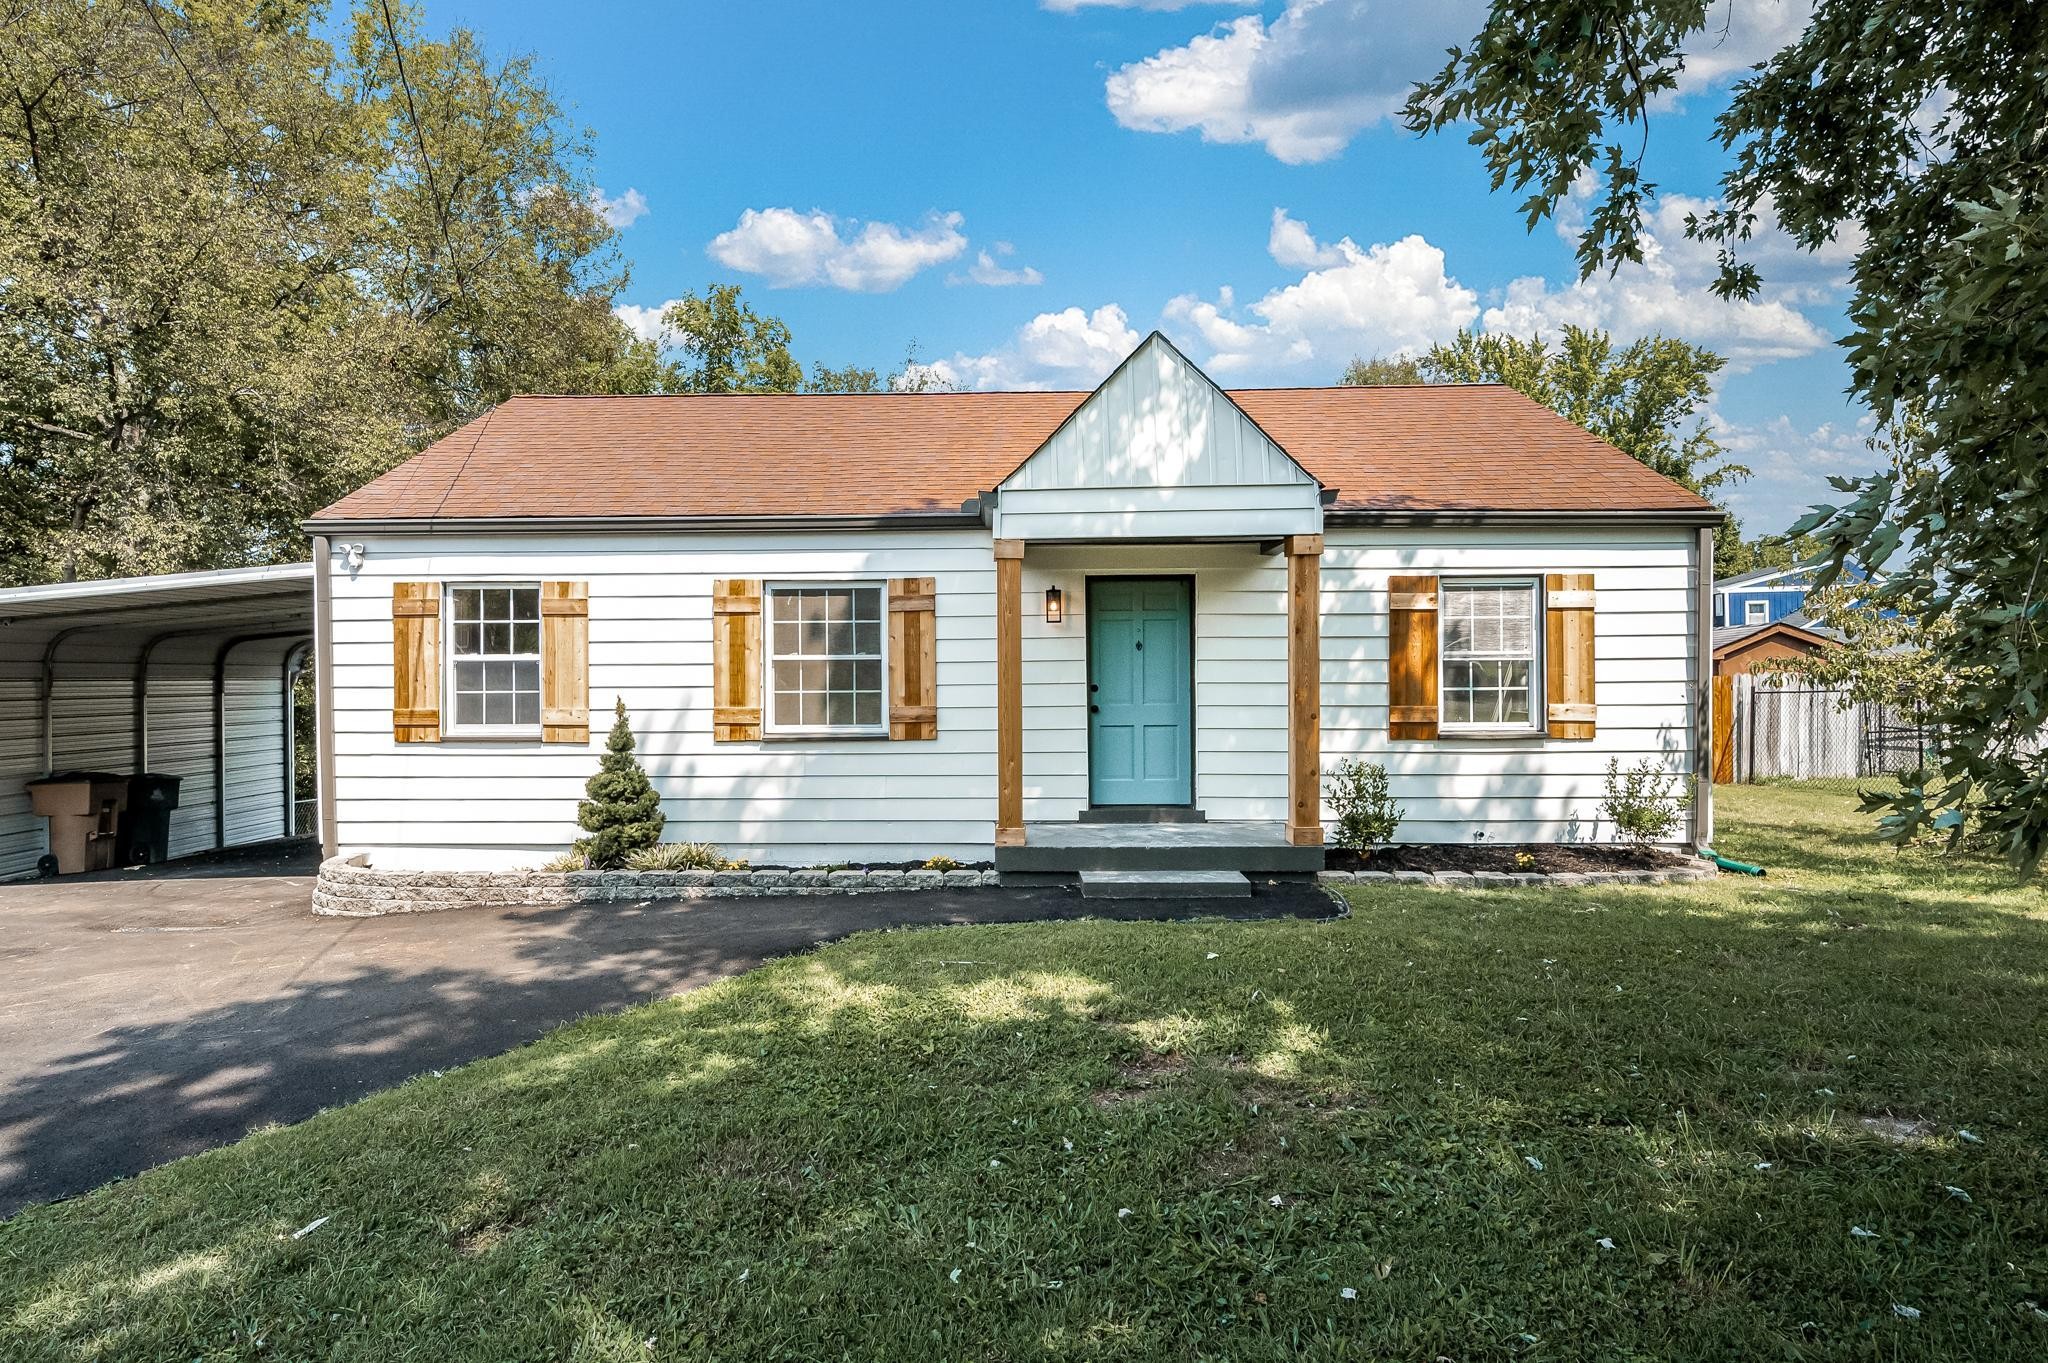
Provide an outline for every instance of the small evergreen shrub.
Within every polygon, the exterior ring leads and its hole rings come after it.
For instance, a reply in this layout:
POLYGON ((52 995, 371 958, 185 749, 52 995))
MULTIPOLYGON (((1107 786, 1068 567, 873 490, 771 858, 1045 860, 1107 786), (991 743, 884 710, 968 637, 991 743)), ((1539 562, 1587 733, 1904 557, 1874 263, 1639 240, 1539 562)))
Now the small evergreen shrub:
POLYGON ((657 845, 666 820, 659 810, 660 798, 634 755, 634 742, 622 698, 615 705, 615 719, 599 769, 586 783, 587 798, 579 804, 578 824, 589 836, 575 842, 591 869, 619 869, 631 854, 657 845))
POLYGON ((1621 836, 1638 845, 1670 840, 1691 807, 1692 797, 1682 777, 1661 768, 1649 758, 1624 771, 1617 758, 1610 758, 1605 779, 1606 794, 1601 808, 1621 836))
POLYGON ((1383 765, 1346 758, 1328 771, 1323 794, 1336 816, 1335 845, 1366 855, 1373 846, 1391 842, 1403 816, 1402 807, 1390 796, 1388 775, 1383 765))
POLYGON ((638 850, 628 855, 625 863, 628 870, 642 871, 726 870, 731 866, 717 846, 709 843, 664 843, 638 850))

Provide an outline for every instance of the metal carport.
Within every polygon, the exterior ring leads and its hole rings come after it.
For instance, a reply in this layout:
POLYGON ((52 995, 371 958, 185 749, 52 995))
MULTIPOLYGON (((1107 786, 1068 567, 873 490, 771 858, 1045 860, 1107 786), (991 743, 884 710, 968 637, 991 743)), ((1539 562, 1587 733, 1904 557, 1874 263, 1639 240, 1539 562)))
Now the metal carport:
POLYGON ((294 831, 292 680, 310 654, 315 620, 311 564, 294 564, 0 589, 0 880, 32 872, 46 848, 45 822, 31 813, 25 783, 53 772, 84 768, 130 774, 146 770, 181 776, 180 806, 171 818, 172 856, 285 837, 294 831))

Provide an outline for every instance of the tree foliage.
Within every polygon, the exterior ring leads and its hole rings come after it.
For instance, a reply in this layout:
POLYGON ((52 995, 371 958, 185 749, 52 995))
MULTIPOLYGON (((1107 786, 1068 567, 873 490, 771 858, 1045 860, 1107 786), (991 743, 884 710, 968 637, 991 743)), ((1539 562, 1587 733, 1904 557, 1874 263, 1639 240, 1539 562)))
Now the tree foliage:
POLYGON ((0 45, 0 581, 11 583, 271 561, 302 555, 299 519, 516 389, 611 390, 634 350, 610 308, 623 276, 584 177, 584 148, 526 61, 492 62, 467 32, 429 41, 403 4, 360 3, 339 51, 317 32, 323 9, 307 0, 218 0, 212 3, 19 1, 6 5, 0 45))
MULTIPOLYGON (((1751 298, 1765 283, 1750 247, 1758 227, 1775 225, 1805 250, 1860 232, 1849 307, 1851 387, 1886 427, 1910 413, 1924 426, 1917 453, 1865 478, 1834 480, 1844 500, 1820 508, 1794 528, 1826 541, 1830 581, 1851 558, 1885 577, 1877 598, 1915 605, 1923 622, 1953 621, 1929 646, 1965 681, 1934 717, 1953 737, 1937 780, 1873 800, 1889 836, 1908 839, 1932 825, 1961 831, 1963 806, 2018 866, 2034 868, 2048 845, 2048 423, 2048 57, 2048 7, 2028 4, 1961 6, 1937 0, 1817 0, 1805 29, 1738 84, 1715 129, 1729 162, 1717 206, 1688 220, 1688 234, 1721 248, 1721 293, 1751 298)), ((1481 31, 1413 92, 1403 118, 1416 131, 1468 125, 1496 186, 1513 189, 1532 228, 1584 179, 1595 185, 1577 256, 1583 273, 1643 258, 1642 217, 1657 188, 1642 176, 1650 104, 1675 90, 1686 46, 1723 19, 1709 0, 1538 0, 1492 7, 1481 31)))
POLYGON ((578 804, 578 825, 589 835, 574 844, 592 870, 623 867, 632 854, 658 845, 665 823, 658 794, 635 756, 635 742, 622 698, 615 701, 615 718, 598 771, 586 783, 586 799, 578 804))
POLYGON ((1398 386, 1423 384, 1431 381, 1425 376, 1421 360, 1412 356, 1375 356, 1353 358, 1338 381, 1345 386, 1398 386))
POLYGON ((661 317, 678 357, 667 391, 695 393, 793 393, 803 388, 804 372, 790 351, 791 331, 781 319, 757 312, 743 300, 740 285, 722 284, 709 286, 701 296, 690 291, 670 304, 661 317))
POLYGON ((1977 668, 1958 674, 1943 657, 1941 646, 1956 625, 1949 615, 1925 623, 1918 613, 1899 610, 1897 601, 1875 598, 1867 585, 1839 582, 1808 595, 1806 611, 1811 623, 1840 637, 1840 645, 1811 655, 1763 660, 1756 669, 1807 680, 1816 686, 1841 692, 1843 704, 1870 703, 1903 707, 1921 713, 1947 708, 1957 690, 1977 668))

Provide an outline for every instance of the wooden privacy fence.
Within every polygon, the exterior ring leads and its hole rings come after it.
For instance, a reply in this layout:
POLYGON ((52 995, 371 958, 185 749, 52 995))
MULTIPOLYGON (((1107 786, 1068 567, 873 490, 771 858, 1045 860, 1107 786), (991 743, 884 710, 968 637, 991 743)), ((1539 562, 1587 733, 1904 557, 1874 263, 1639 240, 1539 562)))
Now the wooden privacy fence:
POLYGON ((1895 775, 1937 760, 1935 734, 1903 709, 1865 702, 1845 702, 1844 692, 1750 674, 1714 678, 1714 781, 1721 783, 1782 779, 1852 779, 1895 775))

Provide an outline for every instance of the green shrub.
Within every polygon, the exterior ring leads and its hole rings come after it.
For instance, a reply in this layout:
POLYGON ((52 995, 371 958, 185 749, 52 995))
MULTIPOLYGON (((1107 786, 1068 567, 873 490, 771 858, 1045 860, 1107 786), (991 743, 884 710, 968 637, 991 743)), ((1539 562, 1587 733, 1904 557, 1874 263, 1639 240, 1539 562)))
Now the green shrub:
POLYGON ((1680 828, 1693 799, 1682 777, 1659 766, 1649 758, 1624 771, 1617 758, 1610 758, 1605 779, 1606 795, 1600 807, 1623 837, 1637 844, 1666 841, 1680 828))
POLYGON ((666 820, 659 810, 660 798, 634 755, 634 742, 622 698, 615 705, 615 719, 599 769, 586 784, 588 798, 579 804, 578 824, 589 836, 574 844, 592 869, 619 869, 634 852, 657 845, 666 820))
POLYGON ((684 842, 660 844, 633 852, 626 859, 627 870, 642 871, 725 870, 731 866, 717 846, 709 843, 684 842))
POLYGON ((584 855, 577 851, 567 851, 542 864, 538 869, 543 872, 562 873, 585 870, 587 865, 584 855))
POLYGON ((1374 846, 1391 841, 1402 819, 1403 809, 1390 795, 1387 771, 1382 765, 1346 758, 1328 771, 1323 793, 1336 817, 1335 844, 1365 854, 1374 846))

